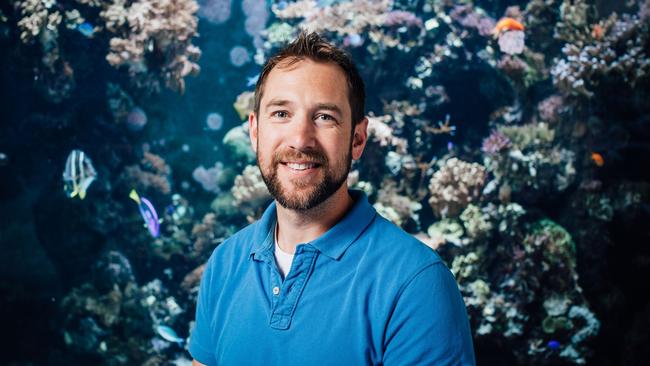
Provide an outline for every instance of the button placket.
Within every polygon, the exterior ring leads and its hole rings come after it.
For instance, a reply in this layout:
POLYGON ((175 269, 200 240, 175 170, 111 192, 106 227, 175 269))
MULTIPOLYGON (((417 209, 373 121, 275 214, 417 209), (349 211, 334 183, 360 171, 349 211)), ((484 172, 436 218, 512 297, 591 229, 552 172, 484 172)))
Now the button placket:
POLYGON ((301 295, 305 285, 313 269, 318 253, 314 247, 303 251, 297 251, 292 269, 296 271, 286 278, 281 289, 282 295, 273 297, 275 301, 272 311, 270 323, 272 328, 283 330, 288 329, 298 301, 301 295))

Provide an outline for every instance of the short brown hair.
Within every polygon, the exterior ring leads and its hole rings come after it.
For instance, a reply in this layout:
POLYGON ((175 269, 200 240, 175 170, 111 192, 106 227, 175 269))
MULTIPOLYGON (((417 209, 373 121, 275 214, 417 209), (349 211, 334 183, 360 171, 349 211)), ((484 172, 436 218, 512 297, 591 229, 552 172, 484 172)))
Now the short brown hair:
POLYGON ((254 111, 256 116, 259 116, 260 104, 263 95, 265 82, 272 69, 282 62, 288 60, 288 67, 306 58, 310 59, 317 62, 330 62, 340 66, 346 77, 348 88, 348 100, 351 108, 352 126, 353 127, 364 118, 365 98, 365 88, 364 83, 356 67, 347 53, 328 42, 315 32, 309 33, 301 31, 296 39, 283 48, 266 62, 257 81, 255 91, 255 100, 254 111))

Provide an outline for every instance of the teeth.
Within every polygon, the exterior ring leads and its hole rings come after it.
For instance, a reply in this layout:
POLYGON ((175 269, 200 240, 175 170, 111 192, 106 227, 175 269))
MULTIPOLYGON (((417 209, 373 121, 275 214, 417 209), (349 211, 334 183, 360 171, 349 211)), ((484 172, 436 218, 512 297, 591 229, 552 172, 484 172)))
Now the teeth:
POLYGON ((315 167, 317 165, 312 163, 308 164, 289 163, 285 164, 290 168, 296 170, 303 170, 315 167))

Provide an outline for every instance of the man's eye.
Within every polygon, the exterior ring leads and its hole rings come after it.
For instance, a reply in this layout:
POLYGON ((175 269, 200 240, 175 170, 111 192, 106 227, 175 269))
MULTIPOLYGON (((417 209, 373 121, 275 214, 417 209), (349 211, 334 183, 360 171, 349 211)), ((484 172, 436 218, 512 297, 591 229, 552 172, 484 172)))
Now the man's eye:
POLYGON ((288 117, 288 113, 285 111, 275 111, 277 112, 273 112, 272 115, 273 117, 284 118, 288 117))
POLYGON ((316 117, 316 118, 324 121, 335 121, 335 119, 331 116, 327 114, 321 114, 316 117))

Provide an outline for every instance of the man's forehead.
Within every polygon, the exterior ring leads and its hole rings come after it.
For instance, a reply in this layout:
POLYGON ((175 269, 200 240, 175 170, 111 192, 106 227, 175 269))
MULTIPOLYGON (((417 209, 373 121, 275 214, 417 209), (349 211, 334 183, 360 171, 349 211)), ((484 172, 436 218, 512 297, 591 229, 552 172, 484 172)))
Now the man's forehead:
POLYGON ((305 99, 309 99, 311 103, 321 105, 337 105, 342 110, 349 108, 348 103, 348 83, 343 71, 339 66, 333 63, 317 62, 307 59, 290 64, 280 65, 271 70, 265 83, 261 104, 263 108, 273 105, 285 105, 299 102, 305 99))

